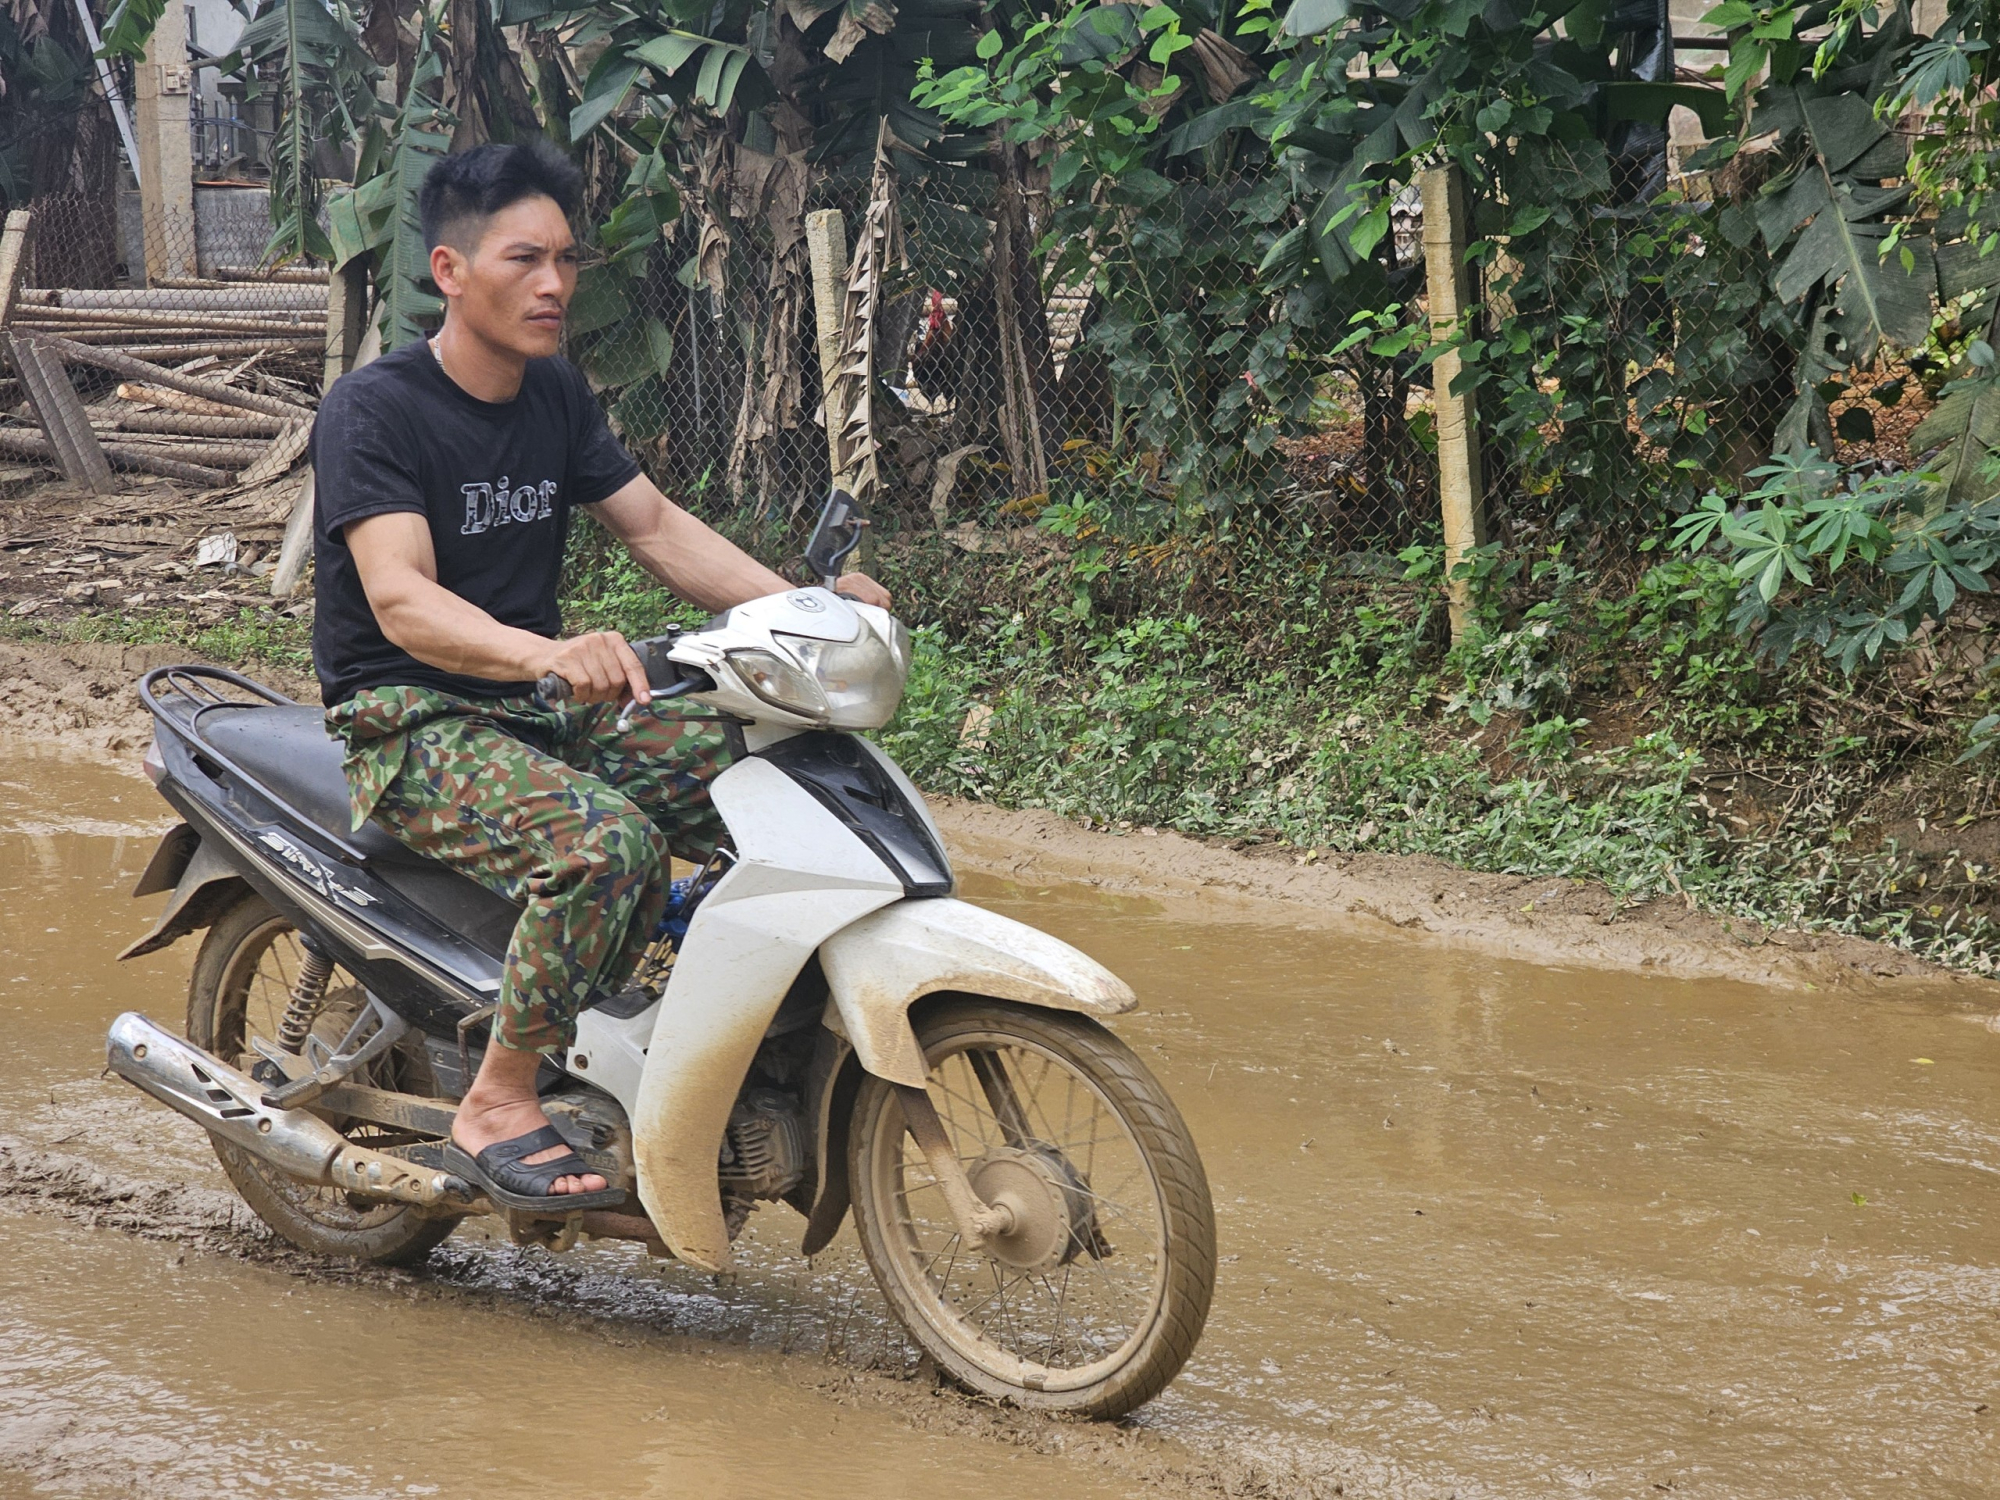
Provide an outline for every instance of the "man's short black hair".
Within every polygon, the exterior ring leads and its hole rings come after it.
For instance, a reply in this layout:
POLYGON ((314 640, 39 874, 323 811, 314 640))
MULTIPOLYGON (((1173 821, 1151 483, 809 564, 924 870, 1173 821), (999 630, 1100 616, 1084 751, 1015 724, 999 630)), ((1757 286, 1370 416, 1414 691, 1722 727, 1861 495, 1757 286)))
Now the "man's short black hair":
POLYGON ((567 218, 574 216, 581 198, 583 179, 580 169, 547 140, 537 137, 513 144, 484 144, 440 159, 427 171, 419 198, 421 224, 427 250, 446 242, 470 253, 486 220, 513 204, 537 195, 552 198, 567 218))

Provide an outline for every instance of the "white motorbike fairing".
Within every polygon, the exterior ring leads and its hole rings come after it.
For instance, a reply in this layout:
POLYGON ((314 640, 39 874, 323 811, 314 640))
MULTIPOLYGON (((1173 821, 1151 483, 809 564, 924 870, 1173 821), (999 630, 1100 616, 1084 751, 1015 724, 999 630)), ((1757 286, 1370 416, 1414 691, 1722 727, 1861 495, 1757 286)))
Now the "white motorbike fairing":
POLYGON ((959 991, 1056 1009, 1111 1016, 1135 1008, 1136 996, 1121 979, 1077 949, 1022 923, 954 899, 900 902, 856 921, 827 940, 819 951, 840 1026, 864 1070, 895 1083, 923 1087, 929 1073, 907 1016, 911 1004, 929 993, 959 991))
MULTIPOLYGON (((739 1089, 766 1030, 800 970, 828 936, 905 895, 904 882, 814 795, 769 761, 753 755, 738 762, 711 782, 711 797, 730 830, 739 859, 697 908, 646 1042, 635 1097, 621 1097, 631 1118, 639 1196, 670 1249, 679 1259, 715 1271, 727 1265, 730 1251, 717 1183, 717 1152, 739 1089)), ((607 1065, 615 1052, 614 1022, 594 1026, 589 1010, 581 1018, 576 1051, 592 1058, 584 1074, 619 1095, 617 1069, 607 1065)))

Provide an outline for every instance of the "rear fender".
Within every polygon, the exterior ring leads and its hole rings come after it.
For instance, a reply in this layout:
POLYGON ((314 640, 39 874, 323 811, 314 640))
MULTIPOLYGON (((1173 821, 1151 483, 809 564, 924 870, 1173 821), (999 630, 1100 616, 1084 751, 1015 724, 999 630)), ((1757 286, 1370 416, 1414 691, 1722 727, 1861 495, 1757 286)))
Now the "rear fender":
POLYGON ((165 836, 132 894, 137 898, 171 889, 173 894, 152 930, 117 956, 121 961, 161 950, 188 933, 211 925, 251 888, 220 850, 183 822, 165 836))
POLYGON ((894 1083, 923 1087, 929 1073, 909 1019, 910 1006, 925 996, 948 990, 1105 1017, 1133 1009, 1137 1000, 1127 984, 1081 951, 1025 924, 952 898, 900 901, 844 927, 819 948, 832 1000, 827 1019, 851 1044, 862 1069, 894 1083))

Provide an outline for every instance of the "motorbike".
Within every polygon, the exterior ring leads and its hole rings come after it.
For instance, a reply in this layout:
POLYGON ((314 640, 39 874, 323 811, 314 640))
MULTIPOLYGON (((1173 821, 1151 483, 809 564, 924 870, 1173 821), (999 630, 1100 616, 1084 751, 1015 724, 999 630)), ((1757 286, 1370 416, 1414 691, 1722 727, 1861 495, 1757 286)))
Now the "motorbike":
POLYGON ((133 1011, 117 1017, 106 1040, 109 1069, 206 1128, 228 1178, 266 1225, 307 1252, 416 1265, 471 1215, 495 1215, 515 1242, 563 1252, 583 1237, 640 1240, 655 1254, 719 1273, 753 1209, 783 1203, 803 1217, 802 1254, 823 1250, 849 1216, 889 1311, 940 1370, 969 1390, 1031 1408, 1113 1419, 1149 1400, 1177 1375, 1203 1331, 1217 1262, 1211 1196, 1194 1140, 1165 1090, 1105 1021, 1136 1006, 1128 985, 1080 951, 1033 928, 963 901, 934 816, 909 778, 867 737, 895 713, 911 663, 910 635, 888 612, 838 595, 832 586, 866 522, 839 492, 824 508, 805 557, 820 583, 740 604, 700 627, 634 643, 657 698, 688 697, 720 715, 735 754, 710 791, 728 833, 721 853, 673 883, 668 908, 630 986, 585 1007, 568 1053, 543 1063, 537 1086, 548 1118, 594 1172, 627 1195, 619 1208, 530 1214, 499 1206, 443 1165, 455 1107, 478 1068, 518 905, 351 817, 341 749, 320 711, 239 674, 205 665, 157 668, 138 687, 156 725, 145 771, 181 820, 160 842, 134 894, 172 893, 154 928, 120 957, 152 953, 199 931, 183 1037, 133 1011))

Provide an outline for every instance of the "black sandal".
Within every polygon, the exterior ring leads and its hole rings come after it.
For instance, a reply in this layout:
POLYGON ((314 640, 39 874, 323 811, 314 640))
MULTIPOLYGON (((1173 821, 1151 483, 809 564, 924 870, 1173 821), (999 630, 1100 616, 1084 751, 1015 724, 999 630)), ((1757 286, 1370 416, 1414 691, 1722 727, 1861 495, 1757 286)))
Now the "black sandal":
POLYGON ((593 1171, 573 1149, 546 1162, 527 1165, 521 1159, 553 1147, 567 1147, 567 1143, 553 1125, 546 1125, 528 1134, 494 1143, 474 1156, 453 1141, 447 1141, 443 1154, 446 1169, 465 1179, 502 1207, 523 1212, 565 1214, 586 1210, 613 1207, 623 1203, 627 1193, 615 1187, 593 1192, 557 1194, 550 1191, 555 1181, 565 1176, 586 1176, 593 1171))

